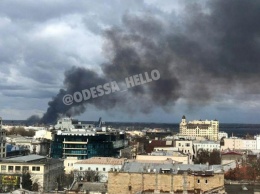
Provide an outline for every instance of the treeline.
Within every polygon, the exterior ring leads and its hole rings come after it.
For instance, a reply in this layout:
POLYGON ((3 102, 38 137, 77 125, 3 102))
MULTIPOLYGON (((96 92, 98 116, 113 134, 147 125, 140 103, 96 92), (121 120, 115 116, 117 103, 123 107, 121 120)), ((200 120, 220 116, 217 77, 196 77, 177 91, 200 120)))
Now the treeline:
POLYGON ((213 150, 213 152, 208 152, 210 151, 203 149, 199 149, 201 150, 198 150, 197 156, 194 160, 194 164, 204 164, 208 163, 210 165, 216 165, 221 164, 221 158, 220 151, 218 150, 213 150))
POLYGON ((6 134, 9 135, 18 135, 32 137, 35 135, 35 131, 31 129, 27 130, 26 130, 22 127, 12 127, 11 129, 6 131, 6 134))
POLYGON ((260 158, 258 158, 258 159, 244 163, 241 166, 237 165, 237 167, 233 169, 231 169, 227 172, 225 174, 225 179, 238 181, 241 180, 259 181, 260 179, 260 158))

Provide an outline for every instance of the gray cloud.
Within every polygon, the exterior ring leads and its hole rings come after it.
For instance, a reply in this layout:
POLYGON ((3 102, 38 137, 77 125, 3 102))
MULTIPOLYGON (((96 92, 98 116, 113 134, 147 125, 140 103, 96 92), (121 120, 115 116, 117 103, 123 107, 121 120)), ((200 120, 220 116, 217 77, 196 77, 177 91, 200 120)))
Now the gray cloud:
POLYGON ((101 109, 116 109, 132 113, 137 112, 149 113, 159 107, 166 110, 171 110, 173 106, 180 101, 186 106, 196 108, 202 105, 220 103, 219 108, 227 97, 232 101, 236 102, 237 98, 250 101, 252 106, 258 106, 258 96, 260 91, 258 86, 259 78, 259 31, 260 27, 258 23, 260 3, 253 1, 232 0, 209 1, 205 0, 184 2, 175 0, 169 7, 165 3, 141 1, 137 0, 128 2, 114 1, 105 6, 103 1, 88 2, 79 0, 77 4, 71 2, 43 0, 40 4, 33 1, 0 1, 0 59, 1 75, 0 92, 3 98, 19 96, 25 98, 51 98, 53 94, 61 89, 57 96, 49 103, 60 108, 55 113, 50 110, 54 117, 50 119, 55 121, 59 114, 80 114, 86 110, 87 104, 63 108, 60 99, 65 93, 87 88, 102 82, 113 80, 121 81, 126 77, 156 69, 161 72, 161 79, 151 84, 133 88, 127 93, 104 98, 89 103, 101 109), (88 78, 80 78, 90 74, 94 80, 90 82, 88 78), (61 84, 66 70, 64 83, 61 84), (253 100, 247 95, 254 95, 253 100), (78 79, 83 82, 78 84, 78 79), (74 75, 67 72, 74 72, 74 75))

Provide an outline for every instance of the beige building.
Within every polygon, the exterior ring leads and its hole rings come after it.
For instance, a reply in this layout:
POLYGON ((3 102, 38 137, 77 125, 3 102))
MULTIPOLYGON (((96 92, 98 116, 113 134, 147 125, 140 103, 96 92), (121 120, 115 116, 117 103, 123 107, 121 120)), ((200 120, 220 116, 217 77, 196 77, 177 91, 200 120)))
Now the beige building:
POLYGON ((209 166, 191 165, 182 165, 164 164, 128 162, 124 166, 121 172, 109 172, 108 187, 108 194, 116 194, 120 193, 129 194, 136 194, 140 193, 145 194, 157 193, 155 194, 164 193, 169 193, 173 194, 178 193, 214 193, 225 193, 224 184, 224 176, 223 172, 216 173, 212 170, 207 170, 209 166))
POLYGON ((21 180, 22 174, 28 172, 30 173, 32 182, 38 183, 39 189, 41 191, 48 191, 56 189, 57 185, 57 180, 63 173, 63 161, 59 159, 45 158, 47 157, 36 155, 28 155, 24 156, 6 159, 1 161, 0 164, 1 168, 0 175, 1 184, 3 188, 10 186, 14 188, 19 188, 21 180), (6 180, 14 180, 11 182, 6 180))
POLYGON ((64 159, 64 169, 66 174, 69 174, 74 171, 74 164, 79 161, 77 157, 66 157, 68 158, 64 159))
POLYGON ((235 137, 230 137, 232 138, 225 138, 221 141, 223 141, 222 147, 221 145, 221 150, 227 150, 225 149, 236 150, 255 150, 259 148, 260 140, 258 136, 256 139, 243 139, 235 137))
POLYGON ((215 120, 208 121, 208 120, 203 121, 199 120, 195 120, 187 122, 185 116, 183 116, 180 125, 180 130, 179 128, 180 135, 192 136, 197 137, 202 137, 207 138, 207 139, 216 141, 218 140, 219 126, 219 121, 215 120))

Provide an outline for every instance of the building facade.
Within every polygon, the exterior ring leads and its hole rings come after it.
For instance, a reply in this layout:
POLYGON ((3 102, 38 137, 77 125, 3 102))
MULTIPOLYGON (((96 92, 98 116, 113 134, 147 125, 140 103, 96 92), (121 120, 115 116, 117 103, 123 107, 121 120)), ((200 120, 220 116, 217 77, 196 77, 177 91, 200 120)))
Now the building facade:
POLYGON ((119 194, 117 193, 131 194, 144 193, 142 194, 161 193, 219 193, 225 193, 224 184, 224 175, 222 171, 216 173, 210 166, 210 170, 208 170, 208 166, 196 165, 176 165, 168 163, 161 164, 149 163, 139 163, 135 162, 131 163, 130 162, 123 165, 122 171, 118 172, 109 172, 108 179, 108 194, 119 194))
POLYGON ((5 158, 6 156, 6 132, 2 127, 2 119, 0 116, 0 159, 5 158))
POLYGON ((68 124, 68 119, 66 119, 63 127, 63 120, 58 121, 58 127, 56 124, 55 128, 59 128, 59 129, 54 136, 54 139, 51 146, 51 157, 55 158, 59 158, 76 157, 79 159, 87 159, 95 156, 99 156, 110 157, 119 155, 119 150, 125 147, 126 144, 125 133, 121 131, 117 130, 108 129, 105 127, 93 127, 92 125, 88 125, 77 123, 73 120, 70 120, 72 124, 68 124), (73 125, 73 127, 70 126, 73 125))
POLYGON ((30 172, 32 183, 36 182, 39 187, 39 191, 48 191, 53 190, 57 188, 57 180, 63 173, 63 160, 47 158, 43 156, 35 155, 28 155, 26 156, 16 157, 3 160, 0 163, 1 168, 0 175, 1 186, 5 191, 8 187, 15 188, 20 188, 20 183, 22 182, 21 178, 23 173, 30 172))
POLYGON ((202 150, 206 150, 210 152, 213 152, 213 150, 218 150, 219 152, 220 148, 220 142, 218 141, 195 141, 194 140, 193 145, 195 156, 197 156, 197 154, 200 149, 202 150))
POLYGON ((108 157, 92 157, 92 158, 84 160, 79 161, 74 164, 74 177, 82 177, 82 179, 85 179, 87 177, 83 177, 90 171, 94 171, 97 173, 98 177, 97 183, 98 182, 107 182, 108 178, 108 172, 111 171, 119 171, 122 167, 125 161, 125 159, 114 158, 108 157))
POLYGON ((216 141, 218 140, 219 128, 219 121, 215 120, 208 121, 208 120, 203 121, 199 120, 195 120, 187 122, 185 116, 183 116, 181 121, 179 131, 181 136, 182 135, 198 137, 202 137, 207 138, 207 139, 216 141))
POLYGON ((223 145, 221 146, 221 150, 227 150, 225 149, 236 150, 259 150, 260 148, 260 140, 259 136, 256 136, 255 139, 243 139, 235 137, 228 138, 224 138, 223 141, 223 145))

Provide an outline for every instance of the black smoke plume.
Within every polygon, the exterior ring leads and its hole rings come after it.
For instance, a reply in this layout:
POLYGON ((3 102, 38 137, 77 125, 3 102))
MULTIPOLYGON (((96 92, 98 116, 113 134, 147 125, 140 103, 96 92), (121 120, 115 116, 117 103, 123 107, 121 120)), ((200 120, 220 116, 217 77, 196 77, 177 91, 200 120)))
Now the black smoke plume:
POLYGON ((49 107, 41 121, 45 123, 54 122, 59 116, 68 114, 77 115, 85 111, 89 102, 101 109, 108 109, 117 107, 128 110, 135 104, 136 111, 149 112, 153 107, 158 106, 166 108, 173 105, 179 99, 183 99, 189 104, 196 104, 205 105, 214 99, 223 100, 223 94, 232 96, 233 91, 239 91, 239 95, 250 94, 259 94, 260 48, 260 1, 254 0, 250 1, 240 0, 219 0, 217 1, 208 1, 204 4, 188 2, 183 13, 179 17, 174 13, 167 14, 159 12, 153 13, 144 13, 140 15, 125 15, 122 19, 122 26, 108 29, 105 33, 104 53, 108 60, 102 67, 101 76, 93 71, 78 67, 74 67, 65 73, 64 88, 49 103, 49 107), (120 93, 105 96, 80 103, 74 103, 70 106, 63 105, 62 98, 65 94, 89 88, 113 80, 122 81, 129 76, 151 71, 153 69, 158 69, 161 75, 160 80, 131 89, 124 95, 120 93))

